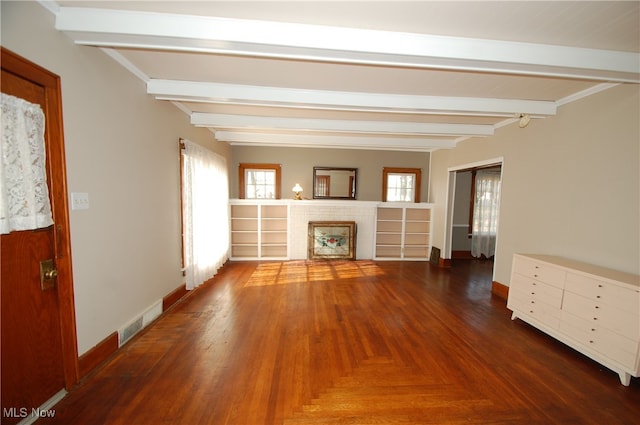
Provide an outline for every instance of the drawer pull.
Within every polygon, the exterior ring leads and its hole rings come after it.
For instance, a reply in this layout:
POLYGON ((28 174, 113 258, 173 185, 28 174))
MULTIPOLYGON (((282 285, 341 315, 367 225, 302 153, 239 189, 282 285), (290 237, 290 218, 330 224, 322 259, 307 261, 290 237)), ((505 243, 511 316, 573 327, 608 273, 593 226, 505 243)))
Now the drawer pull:
POLYGON ((537 278, 539 276, 537 274, 533 274, 535 275, 533 276, 537 278))
POLYGON ((594 321, 597 320, 597 317, 594 317, 593 319, 594 321))
POLYGON ((602 297, 599 295, 597 295, 596 298, 599 299, 602 297))
POLYGON ((599 306, 595 306, 596 309, 599 309, 599 306))
POLYGON ((595 332, 596 329, 595 328, 591 328, 591 331, 594 332, 595 332))
POLYGON ((531 295, 535 295, 535 292, 531 292, 531 295))
POLYGON ((592 344, 595 342, 592 340, 590 340, 589 343, 592 344))
POLYGON ((596 285, 599 287, 597 288, 601 288, 604 286, 601 284, 596 285))

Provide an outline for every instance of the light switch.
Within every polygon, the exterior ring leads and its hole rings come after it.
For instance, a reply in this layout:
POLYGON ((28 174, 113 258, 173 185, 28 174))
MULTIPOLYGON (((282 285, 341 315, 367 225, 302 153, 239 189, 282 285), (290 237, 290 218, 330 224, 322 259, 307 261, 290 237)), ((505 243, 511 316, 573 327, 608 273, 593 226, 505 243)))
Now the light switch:
POLYGON ((89 197, 88 193, 71 192, 71 198, 72 204, 71 206, 72 210, 80 210, 89 209, 89 197))

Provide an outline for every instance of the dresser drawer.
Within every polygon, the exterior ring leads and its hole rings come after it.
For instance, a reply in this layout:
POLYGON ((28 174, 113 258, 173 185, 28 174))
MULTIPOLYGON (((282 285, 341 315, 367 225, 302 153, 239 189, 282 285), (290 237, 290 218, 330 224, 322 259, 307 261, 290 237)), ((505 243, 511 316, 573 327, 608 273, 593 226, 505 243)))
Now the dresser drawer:
POLYGON ((518 256, 514 256, 512 272, 535 279, 563 289, 566 273, 562 268, 555 267, 546 263, 537 261, 533 259, 518 256))
POLYGON ((627 311, 631 313, 639 314, 640 310, 640 289, 630 289, 599 280, 598 279, 568 272, 566 277, 565 286, 565 290, 582 295, 597 302, 615 306, 616 308, 627 311))
POLYGON ((560 309, 540 301, 527 296, 527 294, 519 291, 514 291, 513 294, 510 290, 508 302, 508 308, 515 312, 518 312, 531 317, 542 323, 543 323, 552 328, 557 329, 559 324, 561 310, 560 309))
POLYGON ((562 289, 556 287, 542 282, 530 277, 524 276, 516 273, 511 276, 510 290, 514 290, 526 293, 532 298, 542 301, 559 309, 562 303, 562 289))
POLYGON ((633 368, 638 354, 638 342, 621 336, 579 317, 563 311, 561 317, 559 328, 561 332, 583 344, 584 346, 596 351, 630 368, 633 368))
POLYGON ((618 309, 614 306, 604 304, 571 292, 565 292, 562 304, 562 310, 582 318, 601 327, 608 329, 627 338, 634 340, 640 340, 640 316, 618 309))

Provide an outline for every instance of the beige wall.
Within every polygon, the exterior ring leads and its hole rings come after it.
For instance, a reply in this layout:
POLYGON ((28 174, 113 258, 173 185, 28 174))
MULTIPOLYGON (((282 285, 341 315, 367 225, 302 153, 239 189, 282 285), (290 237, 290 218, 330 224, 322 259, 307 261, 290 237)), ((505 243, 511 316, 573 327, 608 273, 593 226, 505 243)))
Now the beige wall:
POLYGON ((226 143, 214 143, 210 131, 191 127, 186 115, 171 104, 156 101, 146 94, 145 84, 98 49, 76 46, 64 35, 55 30, 53 16, 36 2, 2 2, 2 45, 59 75, 62 82, 63 108, 69 192, 88 192, 90 200, 90 209, 70 212, 74 277, 79 353, 83 353, 183 283, 180 271, 181 263, 178 138, 184 137, 212 148, 228 158, 231 151, 226 143))
POLYGON ((421 201, 426 203, 428 190, 429 167, 430 153, 366 150, 263 147, 232 146, 232 169, 230 179, 230 194, 232 198, 238 198, 238 163, 278 163, 282 165, 282 198, 293 198, 292 188, 297 182, 304 188, 303 197, 312 199, 313 166, 345 167, 358 168, 357 183, 357 199, 365 201, 380 201, 382 197, 382 167, 405 167, 422 169, 421 194, 421 201))
POLYGON ((519 252, 555 254, 636 274, 640 273, 640 213, 639 204, 640 182, 640 101, 638 85, 621 85, 560 107, 557 116, 541 120, 533 120, 527 128, 521 129, 515 124, 497 130, 494 137, 464 141, 454 149, 435 152, 432 157, 431 202, 436 202, 434 246, 443 247, 448 168, 500 157, 504 157, 501 211, 494 279, 504 284, 509 284, 512 254, 519 252))

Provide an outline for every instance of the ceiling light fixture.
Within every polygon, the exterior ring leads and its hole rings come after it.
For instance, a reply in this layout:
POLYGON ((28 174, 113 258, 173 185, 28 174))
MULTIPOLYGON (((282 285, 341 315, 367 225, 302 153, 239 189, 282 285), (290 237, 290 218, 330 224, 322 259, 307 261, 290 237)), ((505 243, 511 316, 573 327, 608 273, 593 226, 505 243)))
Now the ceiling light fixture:
POLYGON ((522 128, 526 128, 529 123, 531 118, 529 114, 527 114, 521 113, 519 116, 519 127, 522 128))

